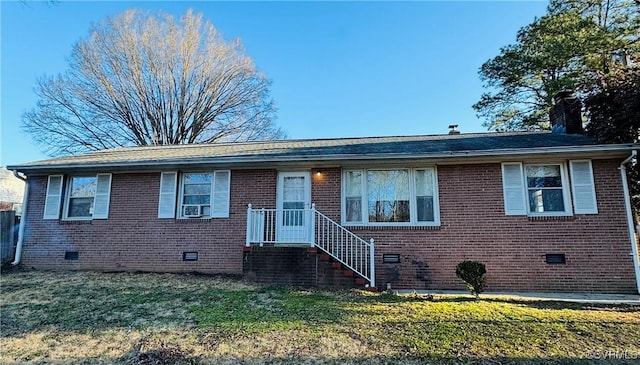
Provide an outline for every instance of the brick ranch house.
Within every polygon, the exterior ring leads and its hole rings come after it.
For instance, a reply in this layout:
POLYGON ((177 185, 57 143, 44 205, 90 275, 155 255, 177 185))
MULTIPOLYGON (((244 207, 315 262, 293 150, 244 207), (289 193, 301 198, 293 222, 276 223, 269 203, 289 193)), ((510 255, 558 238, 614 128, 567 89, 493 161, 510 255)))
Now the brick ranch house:
POLYGON ((353 285, 416 289, 464 289, 454 272, 458 262, 475 259, 487 264, 487 289, 497 291, 529 291, 638 293, 638 257, 624 169, 640 144, 604 145, 582 134, 538 132, 515 132, 391 137, 297 140, 225 144, 119 148, 8 167, 25 175, 28 182, 24 224, 15 263, 38 269, 226 273, 268 283, 345 287, 353 285))

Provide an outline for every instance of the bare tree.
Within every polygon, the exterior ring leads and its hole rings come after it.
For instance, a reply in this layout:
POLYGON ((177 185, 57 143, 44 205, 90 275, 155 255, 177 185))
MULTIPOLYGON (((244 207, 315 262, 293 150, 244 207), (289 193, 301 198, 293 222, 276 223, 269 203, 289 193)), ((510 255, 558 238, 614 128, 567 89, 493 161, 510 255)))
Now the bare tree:
POLYGON ((69 154, 129 145, 143 146, 269 139, 284 137, 284 133, 273 123, 275 109, 269 95, 269 82, 264 74, 257 71, 251 59, 246 55, 239 40, 226 43, 210 22, 203 22, 201 14, 193 14, 191 9, 176 22, 170 15, 145 13, 135 10, 130 10, 92 26, 89 37, 80 41, 74 46, 69 62, 69 70, 56 77, 46 77, 39 80, 36 89, 39 99, 35 107, 23 115, 23 128, 52 155, 69 154))

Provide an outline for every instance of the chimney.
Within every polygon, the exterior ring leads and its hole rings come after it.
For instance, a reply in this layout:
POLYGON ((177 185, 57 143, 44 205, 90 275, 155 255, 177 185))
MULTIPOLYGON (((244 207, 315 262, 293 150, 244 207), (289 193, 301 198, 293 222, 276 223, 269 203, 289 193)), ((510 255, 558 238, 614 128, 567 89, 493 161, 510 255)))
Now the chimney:
POLYGON ((450 130, 449 130, 448 134, 451 135, 455 135, 460 134, 460 131, 457 130, 458 125, 457 124, 453 124, 448 126, 450 130))
POLYGON ((581 101, 577 98, 573 96, 573 91, 565 90, 557 93, 554 97, 554 104, 549 113, 549 116, 552 129, 552 133, 567 134, 583 134, 581 110, 582 106, 581 101))

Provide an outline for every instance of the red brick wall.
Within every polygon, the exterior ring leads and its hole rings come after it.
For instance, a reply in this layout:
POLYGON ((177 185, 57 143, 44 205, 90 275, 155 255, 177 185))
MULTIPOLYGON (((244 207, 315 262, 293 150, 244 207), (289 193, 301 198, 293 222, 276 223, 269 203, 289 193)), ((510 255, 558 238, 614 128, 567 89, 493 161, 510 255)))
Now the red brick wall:
MULTIPOLYGON (((593 163, 599 214, 552 219, 535 219, 524 216, 504 216, 500 164, 438 166, 441 227, 423 228, 392 227, 353 228, 354 232, 365 239, 374 238, 376 243, 377 285, 383 287, 390 281, 393 288, 465 289, 455 275, 455 264, 466 259, 483 261, 487 267, 487 290, 554 291, 628 293, 635 292, 635 282, 618 167, 619 161, 597 161, 593 163), (564 253, 568 262, 564 265, 545 264, 545 255, 549 253, 564 253), (382 264, 383 253, 400 254, 401 264, 382 264)), ((27 228, 23 258, 23 265, 49 269, 69 269, 222 272, 232 274, 242 274, 246 223, 246 204, 251 203, 256 207, 275 207, 276 170, 232 170, 230 217, 207 220, 157 219, 157 209, 160 174, 113 174, 110 219, 79 223, 42 220, 47 177, 32 177, 27 219, 27 228), (199 261, 182 262, 182 251, 198 251, 199 261), (64 261, 64 251, 79 251, 79 261, 64 261)), ((341 168, 322 168, 320 176, 312 169, 312 200, 319 210, 340 223, 341 168)))
POLYGON ((22 265, 44 269, 65 269, 117 271, 164 271, 169 272, 192 271, 212 273, 242 274, 242 247, 245 241, 247 204, 270 207, 275 206, 276 170, 232 170, 230 210, 229 218, 201 219, 157 219, 160 173, 136 174, 113 174, 109 219, 84 222, 70 222, 42 219, 47 180, 47 176, 30 178, 30 196, 27 217, 27 224, 22 265), (198 251, 198 261, 182 262, 182 253, 198 251), (78 251, 80 258, 76 261, 64 260, 65 251, 78 251))
POLYGON ((356 277, 348 277, 343 274, 344 270, 331 266, 335 262, 321 260, 319 255, 320 251, 315 248, 303 247, 280 247, 268 246, 260 247, 255 245, 244 252, 243 269, 246 280, 270 284, 309 287, 322 287, 338 289, 345 289, 359 287, 356 282, 356 277))
MULTIPOLYGON (((504 210, 500 164, 437 166, 440 206, 441 227, 416 228, 400 227, 350 228, 354 233, 367 240, 374 237, 376 250, 377 285, 384 288, 389 281, 393 288, 418 289, 451 289, 464 290, 465 286, 455 275, 456 264, 464 260, 479 260, 487 265, 487 290, 508 291, 634 293, 636 289, 620 176, 618 168, 620 161, 604 161, 594 160, 593 164, 599 215, 577 215, 565 218, 536 219, 523 216, 504 216, 504 210), (565 253, 567 262, 563 265, 554 265, 545 263, 545 253, 565 253), (382 257, 385 253, 401 255, 401 264, 383 264, 382 257)), ((340 201, 329 201, 328 197, 340 195, 340 186, 323 181, 315 183, 312 196, 320 211, 326 211, 334 218, 340 218, 340 201)), ((322 170, 326 180, 339 179, 340 169, 322 170)))
POLYGON ((277 285, 291 285, 307 287, 315 286, 317 283, 316 279, 317 265, 318 261, 316 251, 311 252, 305 248, 281 247, 259 247, 254 245, 250 251, 245 252, 244 259, 243 270, 247 279, 252 281, 277 285))

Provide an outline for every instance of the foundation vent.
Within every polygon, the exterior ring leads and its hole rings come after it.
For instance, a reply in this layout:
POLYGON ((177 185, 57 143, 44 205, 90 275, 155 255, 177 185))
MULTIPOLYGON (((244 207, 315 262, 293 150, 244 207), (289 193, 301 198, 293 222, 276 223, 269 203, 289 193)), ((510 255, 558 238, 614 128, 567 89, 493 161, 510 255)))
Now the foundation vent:
POLYGON ((185 261, 197 261, 198 259, 198 252, 183 252, 183 255, 182 260, 185 261))
POLYGON ((383 263, 400 263, 400 255, 398 254, 383 254, 383 263))
POLYGON ((566 259, 565 254, 546 254, 545 257, 545 262, 548 264, 566 264, 566 259))

